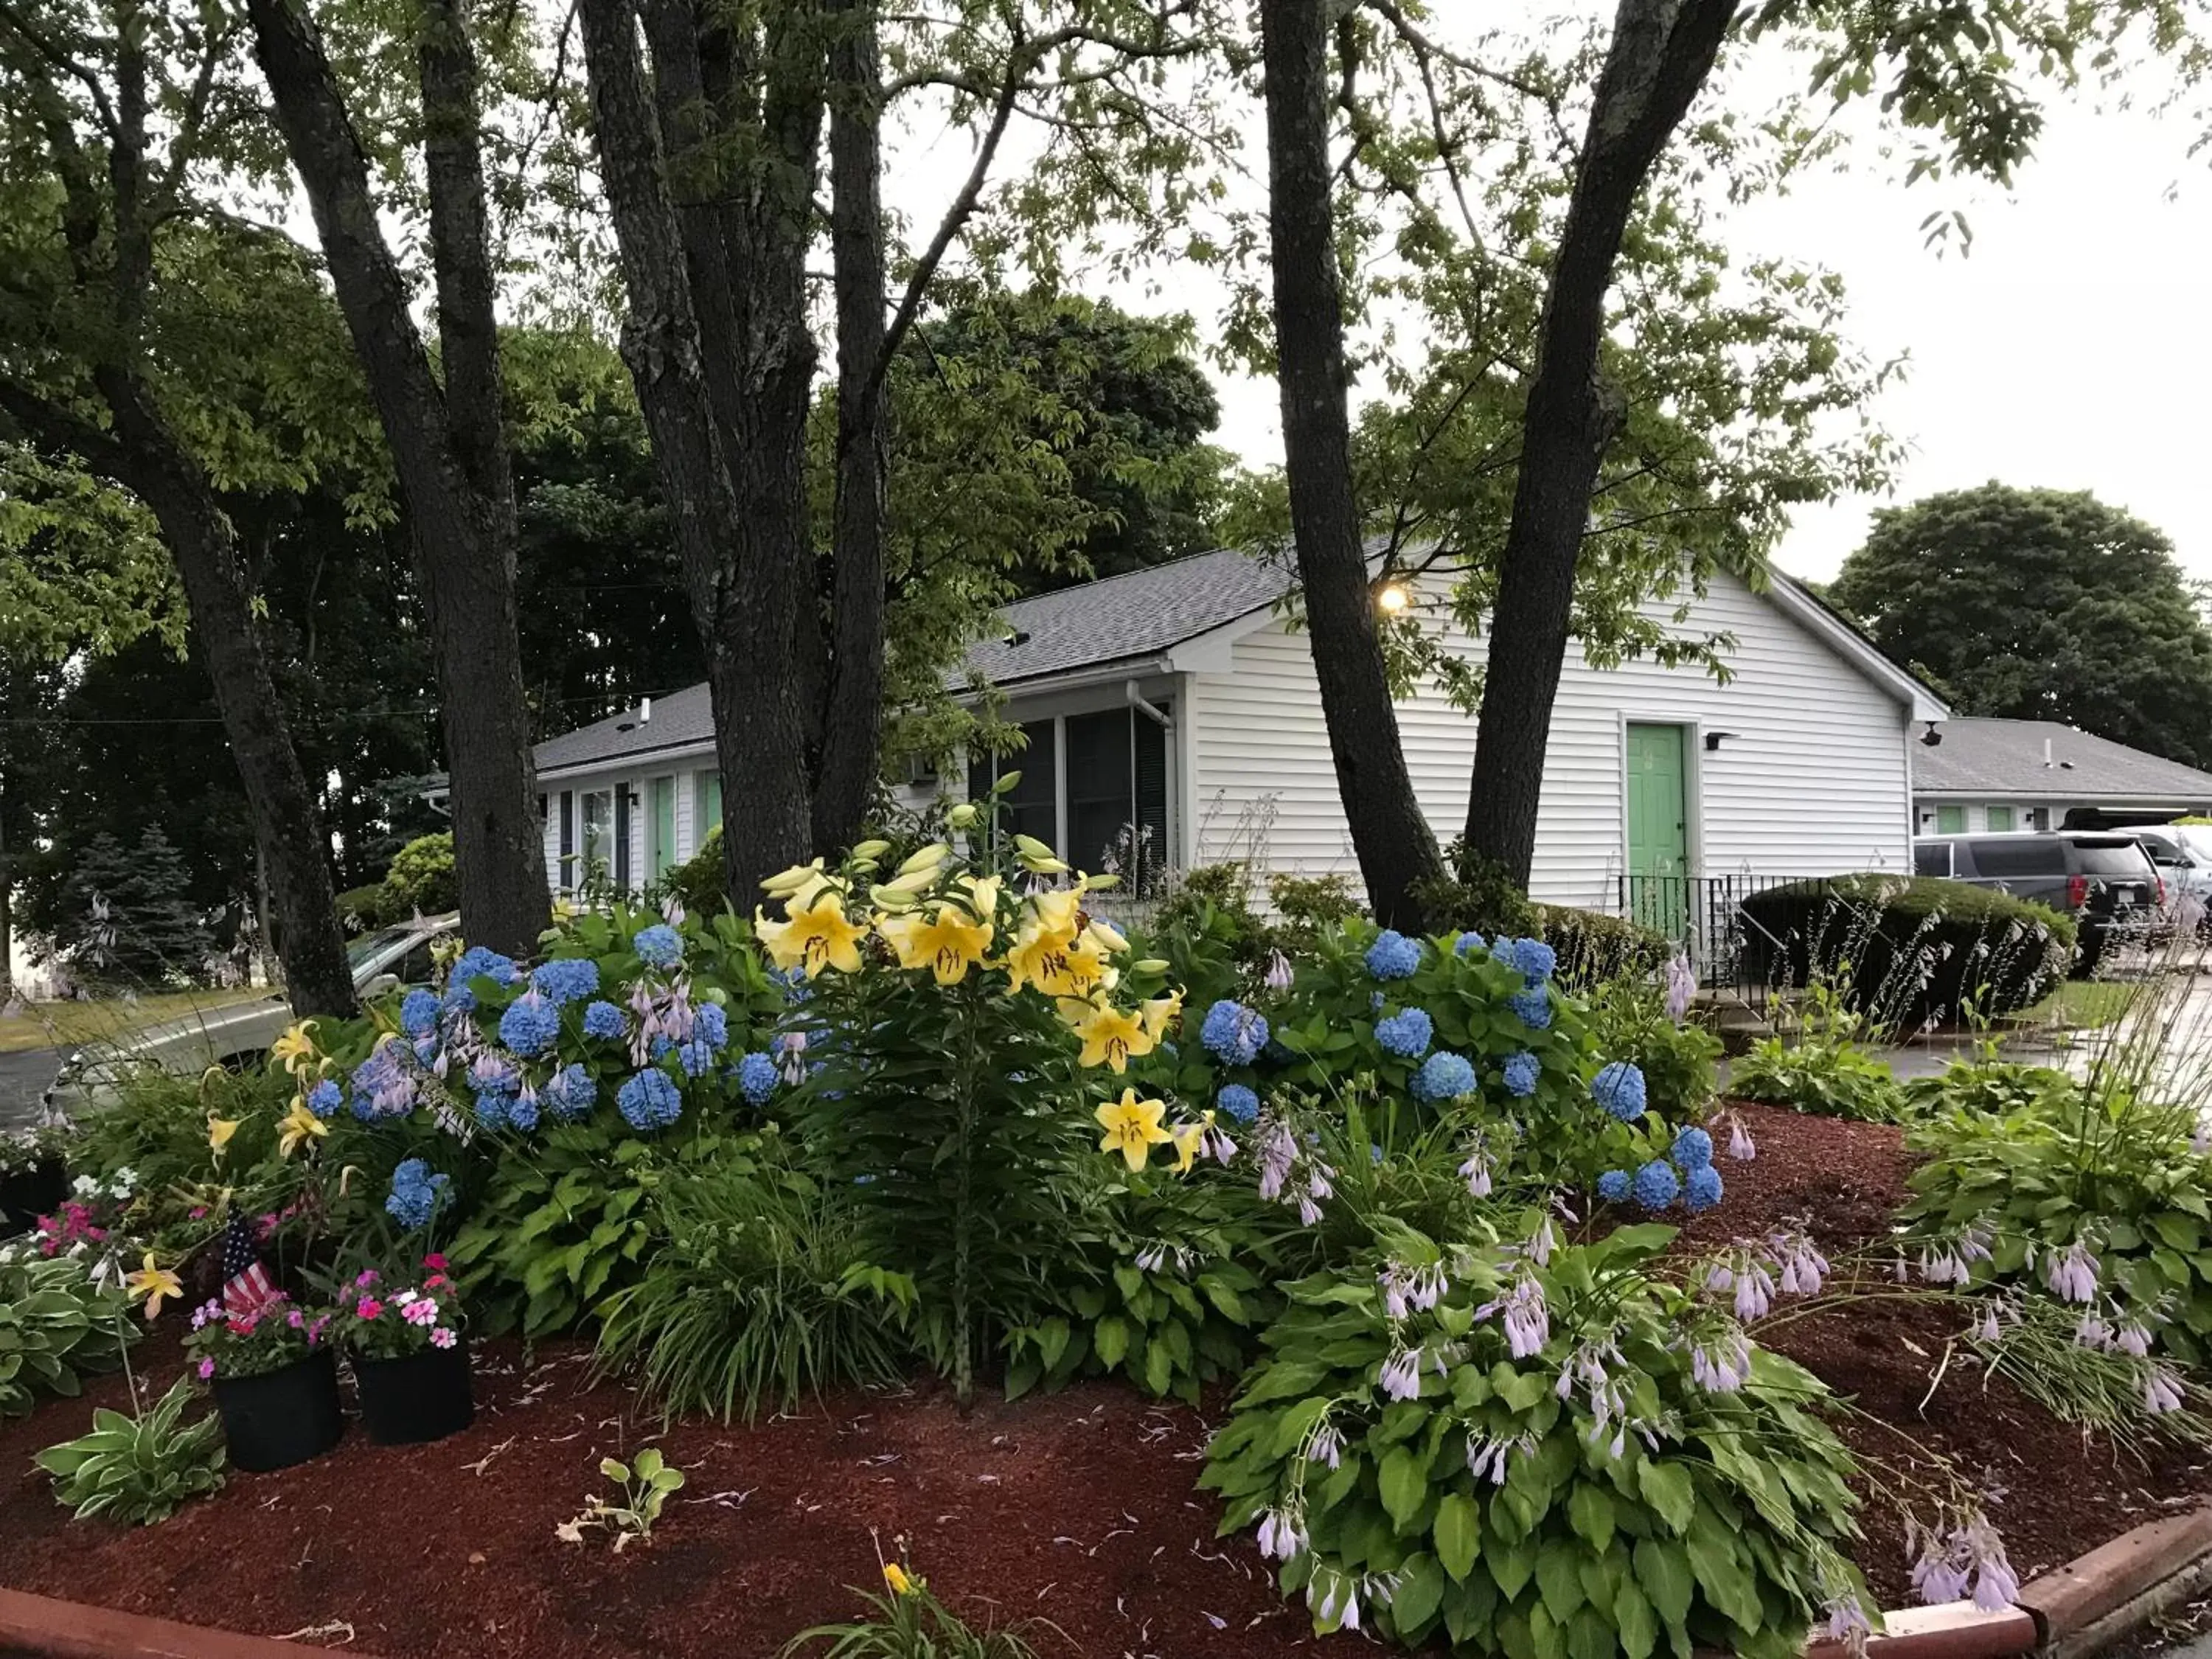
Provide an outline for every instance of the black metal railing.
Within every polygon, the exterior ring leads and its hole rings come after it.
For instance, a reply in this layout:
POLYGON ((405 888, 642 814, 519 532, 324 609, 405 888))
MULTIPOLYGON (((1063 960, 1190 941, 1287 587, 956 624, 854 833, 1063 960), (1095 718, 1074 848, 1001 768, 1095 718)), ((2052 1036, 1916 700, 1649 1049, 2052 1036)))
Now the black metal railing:
POLYGON ((1758 894, 1818 878, 1804 876, 1732 872, 1713 876, 1621 874, 1618 878, 1616 914, 1662 934, 1680 945, 1696 973, 1700 988, 1730 996, 1756 1011, 1764 1011, 1771 991, 1765 967, 1778 952, 1745 948, 1759 923, 1744 909, 1745 902, 1758 894))

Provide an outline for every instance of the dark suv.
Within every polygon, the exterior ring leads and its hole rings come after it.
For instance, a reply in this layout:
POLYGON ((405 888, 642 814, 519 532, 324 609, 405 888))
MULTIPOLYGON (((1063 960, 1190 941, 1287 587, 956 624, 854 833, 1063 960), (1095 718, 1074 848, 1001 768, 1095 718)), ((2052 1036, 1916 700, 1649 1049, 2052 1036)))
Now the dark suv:
POLYGON ((1947 878, 1997 889, 2074 916, 2079 929, 2079 972, 2092 971, 2115 935, 2148 933, 2164 902, 2163 883, 2142 845, 2127 833, 2061 832, 1967 835, 1917 838, 1913 843, 1916 874, 1947 878))

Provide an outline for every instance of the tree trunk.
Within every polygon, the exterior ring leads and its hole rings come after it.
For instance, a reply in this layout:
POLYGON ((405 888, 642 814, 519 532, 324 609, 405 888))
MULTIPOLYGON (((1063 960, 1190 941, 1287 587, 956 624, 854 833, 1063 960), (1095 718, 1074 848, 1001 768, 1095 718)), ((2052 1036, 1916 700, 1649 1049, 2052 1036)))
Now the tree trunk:
POLYGON ((1314 0, 1264 0, 1261 7, 1270 181, 1270 216, 1279 383, 1293 529, 1312 650, 1340 797, 1374 914, 1385 925, 1416 928, 1421 921, 1410 891, 1415 883, 1443 873, 1435 839, 1421 812, 1405 762, 1382 655, 1352 482, 1340 282, 1333 231, 1328 104, 1328 8, 1314 0))
POLYGON ((142 388, 121 368, 104 368, 95 377, 113 422, 115 473, 154 512, 178 565, 190 611, 190 629, 205 661, 248 805, 258 851, 269 873, 288 998, 297 1014, 349 1018, 358 1011, 354 983, 337 916, 328 855, 314 797, 302 770, 255 627, 233 531, 198 465, 188 456, 142 388))
MULTIPOLYGON (((579 0, 596 139, 629 300, 622 343, 648 428, 705 653, 726 805, 723 841, 726 890, 742 906, 764 877, 805 857, 811 830, 805 744, 793 674, 797 599, 812 557, 805 511, 805 434, 813 352, 805 319, 804 257, 811 191, 795 190, 772 161, 718 186, 699 124, 729 103, 690 6, 663 0, 652 16, 659 86, 659 118, 636 39, 638 15, 629 0, 579 0), (664 162, 663 141, 686 152, 673 176, 664 162)), ((779 118, 771 95, 766 130, 804 150, 805 107, 779 118)))
POLYGON ((434 253, 448 379, 442 392, 409 309, 409 290, 379 225, 366 162, 314 25, 297 0, 249 0, 257 51, 295 166, 307 191, 330 271, 392 454, 421 581, 440 685, 463 927, 471 941, 517 955, 531 952, 550 918, 516 625, 513 499, 499 405, 498 364, 478 144, 475 61, 452 0, 428 0, 420 52, 434 253))
POLYGON ((1492 622, 1465 833, 1468 857, 1493 862, 1525 889, 1531 872, 1549 727, 1569 634, 1576 569, 1601 463, 1626 414, 1620 392, 1604 380, 1601 362, 1606 297, 1628 219, 1649 173, 1707 76, 1737 8, 1736 0, 1620 0, 1612 43, 1601 76, 1543 315, 1536 370, 1524 414, 1522 457, 1492 622))
POLYGON ((823 693, 813 808, 813 842, 817 850, 833 855, 859 841, 879 770, 885 640, 884 547, 887 527, 888 420, 884 241, 880 200, 882 79, 876 0, 836 0, 830 57, 831 240, 837 315, 838 367, 835 515, 829 577, 830 659, 823 693))

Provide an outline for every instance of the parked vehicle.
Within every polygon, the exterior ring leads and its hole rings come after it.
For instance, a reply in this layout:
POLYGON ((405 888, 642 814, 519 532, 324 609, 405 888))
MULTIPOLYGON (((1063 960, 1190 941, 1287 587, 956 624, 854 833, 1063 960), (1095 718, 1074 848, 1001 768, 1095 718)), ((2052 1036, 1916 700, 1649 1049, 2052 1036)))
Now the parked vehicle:
POLYGON ((2212 825, 2171 824, 2137 827, 2128 831, 2144 848, 2166 887, 2165 908, 2169 920, 2203 933, 2212 931, 2212 825))
POLYGON ((2078 973, 2093 972, 2113 939, 2146 934, 2155 923, 2165 902, 2164 884, 2136 832, 2049 832, 1923 836, 1914 841, 1915 872, 1996 888, 2071 915, 2079 927, 2078 973))
MULTIPOLYGON (((149 1066, 192 1076, 215 1066, 237 1072, 258 1062, 295 1017, 282 994, 272 995, 208 1011, 151 1027, 112 1042, 91 1042, 70 1054, 44 1097, 48 1111, 72 1115, 111 1098, 131 1069, 149 1066)), ((447 914, 376 929, 350 942, 347 950, 357 992, 366 1000, 402 987, 431 982, 433 947, 458 933, 458 915, 447 914)))

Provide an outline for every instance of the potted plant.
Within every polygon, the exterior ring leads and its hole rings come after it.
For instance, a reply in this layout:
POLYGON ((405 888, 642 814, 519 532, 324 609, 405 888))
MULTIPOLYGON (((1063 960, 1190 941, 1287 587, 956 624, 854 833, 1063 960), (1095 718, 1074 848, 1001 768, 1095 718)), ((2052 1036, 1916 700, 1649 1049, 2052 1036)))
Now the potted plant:
POLYGON ((195 1310, 185 1346, 202 1379, 210 1382, 224 1427, 231 1462, 241 1471, 262 1474, 318 1457, 336 1444, 343 1431, 333 1352, 327 1341, 329 1315, 310 1313, 276 1292, 249 1310, 227 1311, 222 1301, 211 1300, 195 1310))
POLYGON ((39 1218, 57 1210, 69 1195, 69 1181, 58 1131, 40 1130, 24 1136, 0 1137, 0 1237, 30 1229, 39 1218))
POLYGON ((364 1424, 373 1439, 382 1445, 433 1442, 467 1428, 474 1419, 471 1359, 459 1297, 445 1273, 445 1259, 434 1252, 422 1259, 425 1275, 421 1285, 388 1290, 386 1277, 372 1267, 356 1275, 350 1304, 340 1306, 333 1329, 350 1355, 364 1424))

